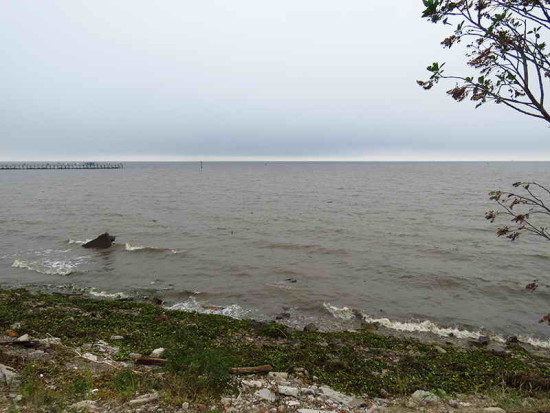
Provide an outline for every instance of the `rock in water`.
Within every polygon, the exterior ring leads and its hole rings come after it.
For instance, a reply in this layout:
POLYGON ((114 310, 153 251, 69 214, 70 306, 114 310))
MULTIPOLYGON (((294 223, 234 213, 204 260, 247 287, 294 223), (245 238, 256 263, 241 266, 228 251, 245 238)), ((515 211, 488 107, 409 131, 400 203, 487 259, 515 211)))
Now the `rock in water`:
POLYGON ((116 237, 110 235, 106 232, 98 236, 97 238, 82 245, 85 248, 108 249, 107 248, 111 247, 116 237))

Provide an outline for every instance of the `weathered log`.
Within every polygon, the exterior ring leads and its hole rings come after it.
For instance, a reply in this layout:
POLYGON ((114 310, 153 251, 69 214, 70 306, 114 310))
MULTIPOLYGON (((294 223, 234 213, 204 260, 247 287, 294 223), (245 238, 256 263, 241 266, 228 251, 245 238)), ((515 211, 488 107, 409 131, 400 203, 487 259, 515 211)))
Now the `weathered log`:
POLYGON ((261 365, 263 366, 245 367, 238 367, 230 368, 229 371, 232 374, 248 374, 267 373, 269 372, 274 368, 270 365, 261 365))
POLYGON ((19 346, 27 348, 34 348, 39 347, 41 343, 39 341, 33 340, 26 340, 24 341, 16 341, 0 342, 0 346, 19 346))
POLYGON ((167 360, 165 359, 149 357, 138 356, 140 357, 133 357, 133 359, 136 364, 145 365, 162 366, 166 364, 167 360))

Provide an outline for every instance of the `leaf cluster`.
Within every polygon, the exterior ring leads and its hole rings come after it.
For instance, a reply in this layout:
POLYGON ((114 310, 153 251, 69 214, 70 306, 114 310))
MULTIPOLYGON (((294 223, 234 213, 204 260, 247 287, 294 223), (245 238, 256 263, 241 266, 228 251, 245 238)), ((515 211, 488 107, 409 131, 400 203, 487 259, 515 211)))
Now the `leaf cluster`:
POLYGON ((479 107, 488 102, 502 104, 524 114, 550 122, 550 115, 545 107, 545 91, 550 73, 550 56, 547 46, 550 28, 550 0, 423 0, 425 8, 422 16, 432 22, 453 26, 453 32, 441 42, 444 48, 451 48, 460 43, 465 43, 467 63, 474 73, 466 75, 449 75, 443 69, 444 64, 434 63, 426 68, 431 74, 427 81, 417 81, 419 85, 428 90, 443 79, 456 80, 455 86, 447 92, 453 99, 460 102, 468 98, 479 107))

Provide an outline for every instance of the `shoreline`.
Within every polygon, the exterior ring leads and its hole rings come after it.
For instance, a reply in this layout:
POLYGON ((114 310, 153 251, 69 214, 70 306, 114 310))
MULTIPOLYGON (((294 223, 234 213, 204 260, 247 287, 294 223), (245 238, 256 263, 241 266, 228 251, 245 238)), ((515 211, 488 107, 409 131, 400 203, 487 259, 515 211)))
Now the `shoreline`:
POLYGON ((266 411, 294 412, 310 408, 314 411, 363 412, 373 408, 408 408, 407 404, 429 409, 451 404, 462 409, 507 406, 516 403, 550 407, 550 359, 546 353, 514 343, 507 345, 423 336, 404 336, 367 323, 354 332, 299 331, 278 323, 233 319, 225 316, 169 310, 151 303, 74 297, 17 290, 0 290, 0 342, 7 343, 0 346, 0 363, 13 369, 19 380, 17 385, 3 395, 3 404, 25 412, 55 404, 60 411, 81 402, 90 402, 89 406, 110 406, 107 411, 132 411, 132 401, 141 396, 156 394, 143 405, 160 406, 167 411, 248 411, 242 406, 265 404, 266 411), (271 365, 271 372, 281 372, 280 376, 264 376, 242 377, 229 374, 229 368, 271 365), (163 360, 160 367, 138 365, 136 357, 149 356, 158 349, 163 360), (418 399, 418 391, 429 392, 433 400, 418 399), (14 343, 23 339, 35 343, 29 348, 14 343), (80 383, 81 390, 75 391, 73 383, 80 383), (246 380, 257 383, 247 387, 246 380), (206 405, 214 409, 201 410, 206 405))
POLYGON ((369 325, 381 335, 398 338, 412 338, 427 343, 435 342, 440 343, 451 342, 455 345, 464 347, 482 337, 487 337, 493 348, 503 348, 509 339, 517 339, 526 350, 550 358, 550 327, 548 337, 525 336, 512 334, 504 335, 485 329, 472 327, 446 326, 430 319, 415 320, 411 319, 405 320, 373 317, 353 308, 332 306, 326 303, 322 306, 330 317, 318 318, 288 312, 284 310, 277 315, 265 316, 235 304, 224 306, 203 302, 197 299, 197 293, 189 292, 189 297, 183 302, 170 300, 170 294, 166 295, 166 291, 155 291, 147 295, 147 291, 121 292, 109 292, 90 287, 39 285, 29 285, 22 287, 13 287, 2 285, 0 290, 12 290, 20 288, 40 294, 57 294, 69 297, 73 297, 120 301, 130 301, 138 303, 156 303, 166 310, 190 312, 197 312, 202 314, 221 315, 236 319, 250 319, 262 322, 276 322, 293 329, 301 329, 310 324, 315 324, 320 332, 346 332, 360 330, 363 324, 369 325))

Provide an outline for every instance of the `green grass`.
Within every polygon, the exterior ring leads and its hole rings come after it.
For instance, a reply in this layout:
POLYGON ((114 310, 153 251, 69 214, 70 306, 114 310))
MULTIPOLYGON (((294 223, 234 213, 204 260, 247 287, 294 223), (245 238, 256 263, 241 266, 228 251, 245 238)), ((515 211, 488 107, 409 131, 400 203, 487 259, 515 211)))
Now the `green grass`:
POLYGON ((229 367, 271 364, 275 370, 291 372, 296 368, 304 368, 310 373, 308 377, 317 376, 320 382, 347 393, 366 394, 376 397, 389 394, 396 397, 409 394, 419 389, 453 393, 488 392, 503 388, 509 393, 538 397, 536 392, 544 390, 550 379, 550 365, 547 359, 537 358, 518 348, 510 353, 495 353, 476 348, 462 350, 447 345, 443 354, 432 346, 414 340, 383 337, 370 330, 353 333, 329 333, 296 331, 275 323, 260 323, 247 320, 235 320, 222 316, 170 311, 143 302, 111 301, 0 290, 0 328, 6 330, 15 322, 21 323, 20 332, 36 337, 52 336, 61 338, 64 344, 75 347, 102 339, 121 348, 116 359, 125 360, 130 352, 148 354, 155 348, 164 347, 169 361, 160 374, 153 372, 136 373, 126 370, 93 374, 89 371, 68 372, 62 366, 62 360, 46 361, 29 366, 2 353, 0 361, 24 369, 22 389, 27 401, 34 405, 54 405, 64 398, 70 401, 82 400, 92 388, 100 389, 96 397, 128 399, 140 392, 158 390, 168 404, 176 404, 187 400, 197 402, 212 400, 235 391, 234 383, 228 372, 229 367), (61 382, 59 386, 45 384, 39 375, 48 368, 48 380, 61 382), (111 335, 122 335, 124 340, 111 342, 111 335), (168 317, 158 317, 165 312, 168 317))

